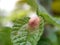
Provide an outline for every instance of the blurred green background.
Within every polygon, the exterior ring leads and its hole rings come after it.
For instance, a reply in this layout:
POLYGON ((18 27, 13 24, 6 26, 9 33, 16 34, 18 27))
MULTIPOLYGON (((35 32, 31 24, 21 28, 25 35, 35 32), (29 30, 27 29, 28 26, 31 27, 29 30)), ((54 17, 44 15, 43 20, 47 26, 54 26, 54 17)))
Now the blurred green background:
MULTIPOLYGON (((45 24, 44 31, 43 35, 42 35, 41 39, 39 40, 38 45, 60 45, 60 27, 53 26, 52 24, 48 24, 49 23, 45 24)), ((12 45, 12 44, 9 44, 9 43, 11 43, 11 40, 10 39, 8 40, 10 33, 8 30, 10 30, 11 28, 7 27, 4 25, 4 19, 9 12, 5 10, 0 8, 0 45, 12 45), (8 42, 8 44, 6 44, 8 42), (9 35, 6 34, 9 34, 9 35), (7 38, 7 39, 6 39, 7 38)), ((52 16, 54 16, 56 19, 60 20, 60 0, 39 0, 39 3, 44 6, 44 8, 46 8, 46 9, 52 16)), ((0 7, 1 7, 2 4, 0 4, 0 7)), ((1 0, 2 1, 2 0, 1 0)), ((4 0, 3 1, 4 1, 4 0)), ((6 0, 7 1, 7 0, 6 0)), ((14 2, 14 1, 13 1, 14 2)), ((10 2, 11 3, 11 2, 10 2)))

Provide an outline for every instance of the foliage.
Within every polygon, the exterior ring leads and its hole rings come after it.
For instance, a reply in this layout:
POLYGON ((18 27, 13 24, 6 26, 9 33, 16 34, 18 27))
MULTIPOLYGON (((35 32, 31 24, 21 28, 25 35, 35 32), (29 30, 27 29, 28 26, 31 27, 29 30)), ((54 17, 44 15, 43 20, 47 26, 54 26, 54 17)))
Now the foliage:
POLYGON ((32 29, 27 28, 28 24, 27 21, 28 23, 28 18, 26 16, 25 18, 17 20, 15 20, 15 24, 14 24, 11 36, 13 44, 14 45, 36 45, 38 41, 39 40, 41 35, 42 35, 43 31, 44 23, 43 25, 44 22, 42 18, 41 20, 43 21, 40 22, 40 26, 36 29, 30 30, 32 29), (19 22, 19 20, 20 20, 20 21, 19 22))
POLYGON ((20 10, 14 11, 16 10, 13 11, 11 17, 8 17, 13 24, 13 27, 12 28, 6 27, 0 27, 0 42, 1 40, 0 44, 3 45, 58 45, 57 41, 57 37, 54 31, 53 32, 51 28, 48 32, 47 38, 43 37, 44 28, 45 21, 46 23, 47 21, 49 25, 50 24, 60 27, 60 23, 59 22, 55 20, 56 19, 52 17, 45 9, 45 8, 42 7, 44 6, 39 5, 37 0, 23 0, 19 2, 22 2, 19 4, 24 3, 26 3, 30 5, 31 7, 31 9, 29 10, 20 10), (28 28, 28 22, 30 18, 27 16, 29 12, 32 12, 30 11, 35 12, 36 12, 39 17, 41 20, 39 26, 37 28, 33 29, 28 28), (55 40, 52 39, 52 35, 53 37, 55 40), (39 39, 41 38, 41 40, 39 39), (34 3, 33 4, 33 2, 34 2, 34 3), (38 41, 39 41, 39 42, 38 43, 38 41), (41 37, 41 36, 42 36, 42 37, 41 37))
POLYGON ((0 45, 12 45, 11 39, 10 36, 11 28, 7 27, 0 27, 0 45))

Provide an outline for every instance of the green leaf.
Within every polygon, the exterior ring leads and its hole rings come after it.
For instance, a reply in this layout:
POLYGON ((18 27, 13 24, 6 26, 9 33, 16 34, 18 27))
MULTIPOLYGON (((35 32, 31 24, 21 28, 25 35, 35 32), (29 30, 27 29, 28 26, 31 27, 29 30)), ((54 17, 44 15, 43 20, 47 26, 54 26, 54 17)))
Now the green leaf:
MULTIPOLYGON (((44 29, 44 21, 42 17, 40 17, 41 18, 41 21, 40 24, 38 28, 32 30, 28 28, 28 19, 27 22, 25 22, 26 19, 25 18, 21 18, 25 20, 22 20, 20 19, 20 22, 22 21, 22 23, 19 23, 19 25, 21 25, 21 27, 20 26, 15 26, 15 23, 13 27, 12 32, 11 32, 11 39, 12 39, 13 45, 37 45, 37 43, 39 40, 43 32, 44 29), (25 23, 22 26, 21 24, 23 23, 24 21, 25 23), (19 28, 18 28, 19 27, 19 28), (16 29, 17 28, 17 29, 16 29)), ((16 23, 17 25, 18 23, 16 23)), ((19 20, 17 22, 19 21, 19 20)), ((27 18, 27 17, 26 17, 27 18)))
POLYGON ((11 39, 10 36, 11 28, 7 27, 1 27, 0 30, 0 45, 12 45, 11 39))
POLYGON ((54 28, 53 30, 52 28, 48 30, 49 34, 48 33, 48 38, 52 44, 53 45, 58 45, 58 41, 56 33, 54 32, 54 28))
POLYGON ((39 40, 37 45, 52 45, 49 39, 45 37, 43 36, 45 35, 43 35, 40 40, 39 40))

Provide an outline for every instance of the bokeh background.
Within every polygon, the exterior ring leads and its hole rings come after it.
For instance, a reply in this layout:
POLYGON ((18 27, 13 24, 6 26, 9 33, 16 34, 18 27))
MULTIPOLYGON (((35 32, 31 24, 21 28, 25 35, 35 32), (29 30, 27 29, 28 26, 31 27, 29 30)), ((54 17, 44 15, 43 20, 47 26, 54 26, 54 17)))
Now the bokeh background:
MULTIPOLYGON (((6 32, 8 32, 9 35, 9 32, 7 30, 9 30, 10 28, 7 27, 11 27, 13 25, 10 22, 6 23, 4 22, 4 19, 6 16, 10 16, 8 14, 10 14, 12 10, 14 10, 17 0, 0 0, 0 45, 8 45, 8 44, 4 44, 7 43, 5 40, 9 41, 9 40, 3 38, 4 36, 1 35, 4 35, 4 34, 9 37, 6 32), (3 32, 3 30, 6 30, 6 32, 3 32), (6 28, 2 28, 2 27, 6 27, 6 28), (2 43, 2 42, 5 42, 5 43, 2 43), (3 33, 2 33, 3 32, 3 33)), ((44 27, 45 29, 44 29, 44 34, 42 35, 41 40, 38 42, 38 45, 60 45, 60 27, 53 26, 52 24, 49 24, 47 23, 47 24, 45 24, 45 27, 44 27)), ((50 13, 52 17, 52 16, 57 19, 60 20, 60 0, 38 0, 38 2, 48 11, 48 13, 50 13)))

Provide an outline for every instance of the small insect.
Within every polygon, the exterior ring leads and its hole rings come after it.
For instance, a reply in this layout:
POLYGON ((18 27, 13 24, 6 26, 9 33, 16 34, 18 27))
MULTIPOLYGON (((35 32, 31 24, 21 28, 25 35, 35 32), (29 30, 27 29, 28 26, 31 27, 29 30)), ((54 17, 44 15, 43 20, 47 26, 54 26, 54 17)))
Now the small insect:
POLYGON ((29 27, 33 28, 37 28, 35 27, 39 26, 40 18, 38 17, 33 17, 35 18, 31 18, 29 21, 29 27))

